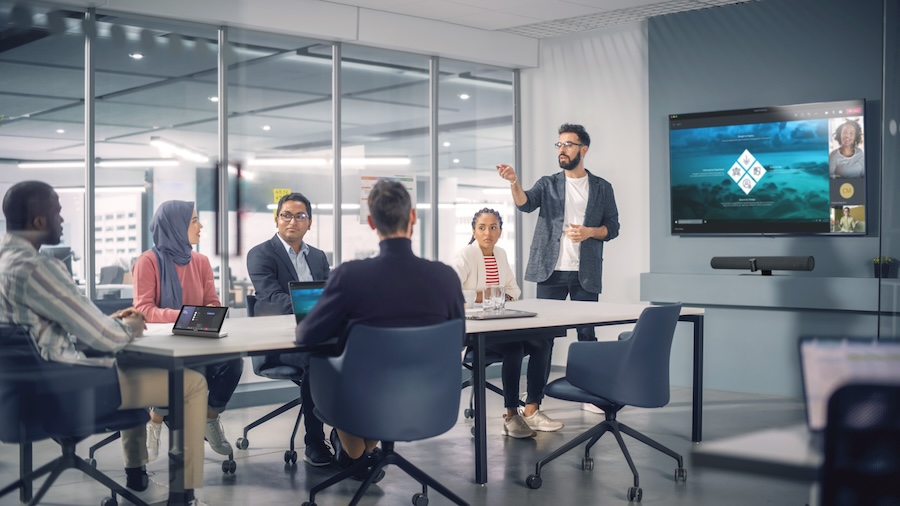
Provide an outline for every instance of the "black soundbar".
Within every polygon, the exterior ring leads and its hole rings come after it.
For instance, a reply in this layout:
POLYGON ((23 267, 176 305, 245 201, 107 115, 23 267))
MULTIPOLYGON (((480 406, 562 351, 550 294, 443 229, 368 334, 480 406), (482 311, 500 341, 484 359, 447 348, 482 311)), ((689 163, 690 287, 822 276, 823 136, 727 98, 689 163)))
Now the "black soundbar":
POLYGON ((712 257, 710 264, 713 269, 737 269, 741 270, 748 269, 752 272, 761 271, 762 275, 771 275, 771 270, 783 270, 812 271, 815 265, 814 256, 760 256, 758 257, 712 257))

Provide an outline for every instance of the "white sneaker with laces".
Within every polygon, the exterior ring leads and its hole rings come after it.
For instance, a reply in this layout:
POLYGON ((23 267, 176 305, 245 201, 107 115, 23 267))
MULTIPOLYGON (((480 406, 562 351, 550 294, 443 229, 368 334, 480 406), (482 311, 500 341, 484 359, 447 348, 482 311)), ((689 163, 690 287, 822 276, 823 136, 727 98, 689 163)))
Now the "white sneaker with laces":
POLYGON ((156 423, 152 421, 149 421, 146 426, 146 441, 148 457, 148 461, 151 462, 156 461, 159 455, 160 438, 162 423, 156 423))
POLYGON ((583 410, 589 412, 597 414, 604 414, 604 411, 600 408, 591 403, 587 402, 584 402, 582 408, 583 410))
POLYGON ((230 455, 233 451, 232 447, 226 438, 223 427, 219 416, 213 419, 207 419, 205 431, 205 438, 206 440, 214 451, 222 455, 230 455))
POLYGON ((550 418, 541 411, 537 410, 530 416, 521 415, 522 420, 526 423, 529 428, 536 431, 550 432, 557 431, 564 427, 564 423, 556 421, 550 418))
POLYGON ((524 438, 535 437, 536 433, 526 424, 521 415, 517 414, 511 417, 505 414, 503 416, 504 423, 502 430, 502 435, 519 439, 524 438))

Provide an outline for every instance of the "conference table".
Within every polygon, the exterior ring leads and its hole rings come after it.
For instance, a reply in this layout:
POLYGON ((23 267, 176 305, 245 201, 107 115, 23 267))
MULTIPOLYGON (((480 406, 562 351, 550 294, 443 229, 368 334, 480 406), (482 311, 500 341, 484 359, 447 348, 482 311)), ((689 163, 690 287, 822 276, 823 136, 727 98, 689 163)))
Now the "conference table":
MULTIPOLYGON (((257 355, 280 351, 312 351, 330 348, 298 346, 294 341, 295 324, 293 315, 248 318, 228 318, 222 328, 229 335, 221 340, 171 335, 171 324, 149 324, 144 336, 125 346, 124 353, 148 366, 164 368, 169 371, 169 428, 170 432, 169 465, 169 505, 184 504, 183 445, 183 373, 185 368, 240 357, 257 355)), ((473 348, 473 379, 475 414, 475 481, 480 484, 487 483, 487 444, 485 406, 485 345, 489 342, 507 342, 531 338, 537 332, 548 335, 564 335, 567 329, 582 325, 605 326, 635 323, 647 304, 625 304, 529 299, 507 303, 508 308, 536 312, 535 317, 466 321, 467 344, 473 348)), ((702 408, 703 309, 683 307, 680 320, 693 323, 693 368, 692 441, 701 441, 702 408)))
POLYGON ((730 437, 706 442, 693 448, 691 454, 692 465, 714 469, 735 471, 742 473, 809 483, 815 482, 824 458, 819 446, 815 444, 805 423, 786 427, 760 430, 730 437))

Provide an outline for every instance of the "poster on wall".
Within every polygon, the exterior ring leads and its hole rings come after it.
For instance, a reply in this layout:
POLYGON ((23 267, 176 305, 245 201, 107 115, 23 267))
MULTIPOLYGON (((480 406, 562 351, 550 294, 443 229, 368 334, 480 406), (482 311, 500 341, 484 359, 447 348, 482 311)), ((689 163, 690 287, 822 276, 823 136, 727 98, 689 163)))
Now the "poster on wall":
POLYGON ((388 174, 362 173, 360 177, 360 224, 367 224, 369 215, 368 200, 368 196, 373 186, 380 180, 393 181, 401 182, 410 194, 411 203, 414 209, 417 201, 416 188, 416 177, 414 173, 394 173, 388 174))

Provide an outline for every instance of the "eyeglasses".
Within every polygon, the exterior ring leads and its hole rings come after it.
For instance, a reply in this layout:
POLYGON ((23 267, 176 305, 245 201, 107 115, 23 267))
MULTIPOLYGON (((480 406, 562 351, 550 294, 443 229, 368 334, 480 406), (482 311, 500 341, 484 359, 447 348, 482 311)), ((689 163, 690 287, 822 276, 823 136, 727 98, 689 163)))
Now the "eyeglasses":
POLYGON ((284 222, 288 223, 292 221, 303 222, 309 220, 309 215, 306 213, 299 213, 295 215, 287 212, 283 212, 278 215, 280 219, 284 222))
POLYGON ((584 144, 577 143, 569 141, 564 141, 566 142, 556 142, 554 145, 557 149, 564 146, 567 148, 569 148, 573 146, 584 146, 584 144))

